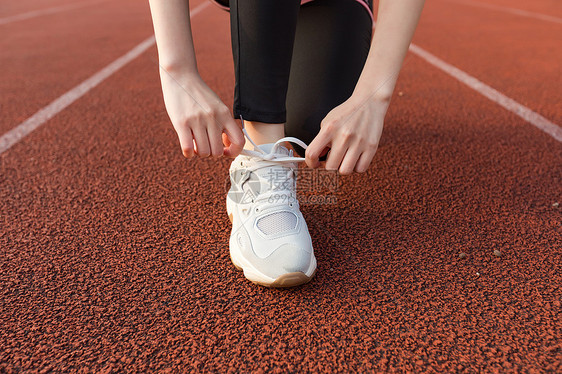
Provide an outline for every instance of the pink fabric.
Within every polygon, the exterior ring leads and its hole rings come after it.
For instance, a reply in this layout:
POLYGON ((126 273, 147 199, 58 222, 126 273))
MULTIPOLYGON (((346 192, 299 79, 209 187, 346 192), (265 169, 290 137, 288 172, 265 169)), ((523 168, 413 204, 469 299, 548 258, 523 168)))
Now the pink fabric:
MULTIPOLYGON (((372 10, 369 6, 367 0, 355 0, 358 2, 366 9, 372 21, 374 22, 374 16, 372 10)), ((211 0, 209 1, 211 1, 216 5, 221 8, 228 11, 229 7, 224 6, 215 1, 211 0)), ((301 5, 302 5, 315 0, 301 0, 301 5)))

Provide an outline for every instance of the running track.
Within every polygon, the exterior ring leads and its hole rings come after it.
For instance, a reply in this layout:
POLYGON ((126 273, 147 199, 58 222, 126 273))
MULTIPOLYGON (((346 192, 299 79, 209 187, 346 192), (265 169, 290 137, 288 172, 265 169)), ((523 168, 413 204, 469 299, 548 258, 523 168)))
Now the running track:
MULTIPOLYGON (((147 2, 136 1, 5 0, 0 8, 0 131, 5 147, 0 156, 0 372, 369 372, 373 371, 562 372, 562 213, 562 143, 556 136, 562 123, 562 22, 562 7, 559 1, 458 0, 429 0, 401 75, 375 161, 367 173, 341 178, 335 204, 303 204, 303 212, 308 221, 319 262, 318 273, 310 284, 291 290, 266 289, 249 283, 230 263, 227 246, 230 226, 223 206, 228 160, 184 160, 164 109, 157 72, 156 50, 149 40, 139 55, 85 88, 80 97, 75 89, 153 34, 147 2), (512 100, 510 111, 422 58, 424 51, 471 77, 473 86, 493 88, 492 100, 503 102, 498 93, 512 100), (31 118, 41 126, 26 135, 14 130, 31 118), (49 105, 69 91, 64 105, 49 105), (6 148, 6 133, 14 144, 6 148)), ((230 105, 233 83, 227 14, 210 5, 199 9, 192 19, 200 70, 209 85, 230 105)))

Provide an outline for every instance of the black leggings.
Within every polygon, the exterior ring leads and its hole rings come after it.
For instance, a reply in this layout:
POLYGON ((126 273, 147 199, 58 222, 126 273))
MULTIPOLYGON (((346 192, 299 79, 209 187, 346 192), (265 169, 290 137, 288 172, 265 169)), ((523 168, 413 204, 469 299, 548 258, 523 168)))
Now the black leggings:
MULTIPOLYGON (((269 123, 285 123, 285 135, 297 137, 309 144, 319 131, 321 122, 330 110, 347 100, 352 94, 369 52, 372 29, 372 20, 367 10, 355 0, 317 0, 300 5, 300 0, 230 0, 232 46, 235 70, 234 118, 269 123)), ((295 145, 297 152, 303 156, 305 150, 295 145)), ((372 10, 372 0, 368 3, 372 10)))

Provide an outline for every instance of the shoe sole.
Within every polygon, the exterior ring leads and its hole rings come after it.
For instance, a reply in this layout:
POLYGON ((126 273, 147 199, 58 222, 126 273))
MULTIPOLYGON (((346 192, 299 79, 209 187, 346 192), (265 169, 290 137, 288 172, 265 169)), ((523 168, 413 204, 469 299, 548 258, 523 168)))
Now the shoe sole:
MULTIPOLYGON (((231 260, 236 269, 243 272, 246 279, 252 282, 252 283, 271 288, 287 288, 299 286, 308 283, 316 275, 316 261, 314 261, 314 272, 309 276, 302 272, 293 272, 284 274, 271 281, 264 281, 265 276, 259 273, 249 266, 245 268, 239 265, 237 260, 233 258, 231 250, 230 252, 231 260)), ((233 218, 232 213, 228 215, 232 224, 233 218)))
POLYGON ((309 282, 314 276, 316 272, 316 268, 310 277, 302 272, 296 272, 288 273, 284 274, 277 278, 274 282, 270 283, 252 279, 252 277, 247 275, 243 268, 236 265, 234 265, 236 269, 243 272, 246 278, 253 283, 259 285, 271 288, 289 288, 298 286, 303 285, 309 282))

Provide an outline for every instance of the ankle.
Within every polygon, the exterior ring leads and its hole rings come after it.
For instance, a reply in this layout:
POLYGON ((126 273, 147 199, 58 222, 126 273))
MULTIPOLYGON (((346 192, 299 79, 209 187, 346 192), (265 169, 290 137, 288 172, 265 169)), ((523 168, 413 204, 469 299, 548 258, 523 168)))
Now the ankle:
MULTIPOLYGON (((284 127, 285 123, 274 124, 270 123, 266 123, 254 121, 244 121, 244 125, 246 130, 253 141, 258 145, 270 143, 273 143, 285 136, 284 127)), ((245 149, 253 149, 253 145, 251 144, 249 140, 246 140, 245 149)))

